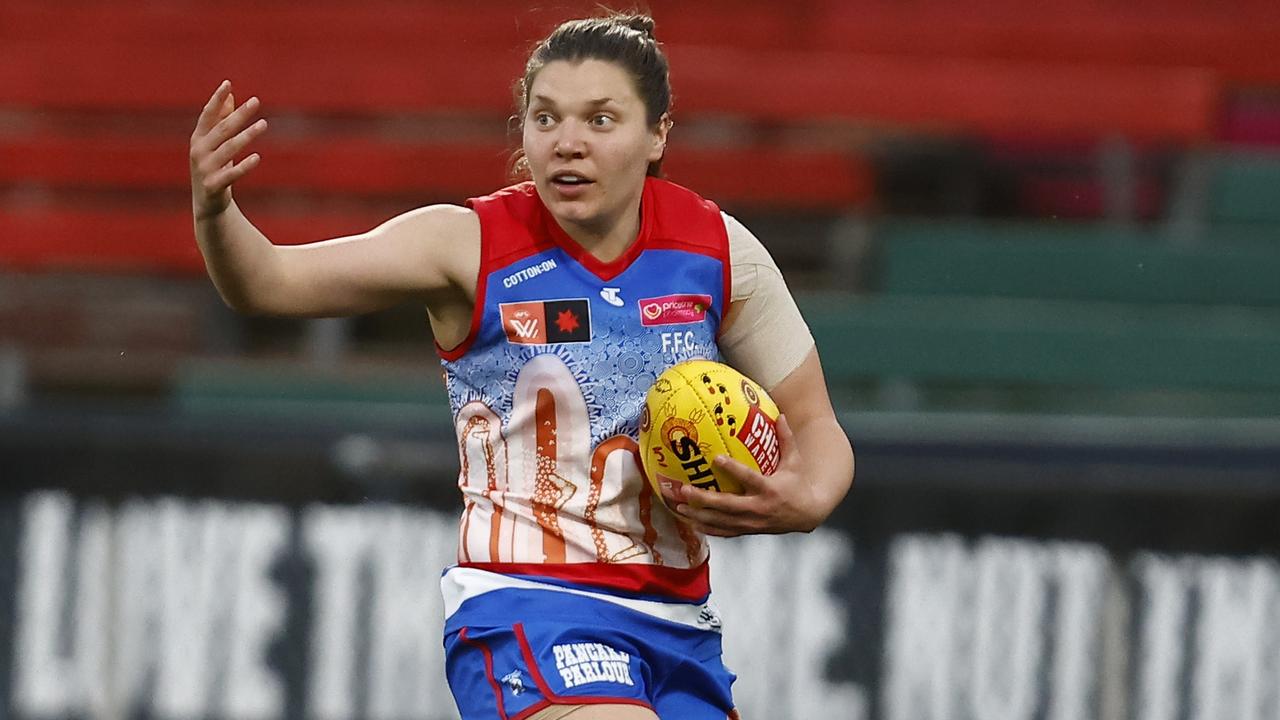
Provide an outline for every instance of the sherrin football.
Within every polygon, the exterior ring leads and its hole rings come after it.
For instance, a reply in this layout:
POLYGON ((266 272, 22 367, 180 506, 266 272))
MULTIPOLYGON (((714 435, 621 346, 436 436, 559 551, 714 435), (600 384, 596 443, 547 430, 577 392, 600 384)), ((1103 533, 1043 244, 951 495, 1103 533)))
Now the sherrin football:
POLYGON ((780 410, 764 389, 741 373, 727 365, 707 360, 691 360, 673 366, 660 375, 648 392, 640 421, 640 445, 644 470, 651 486, 661 499, 661 486, 674 481, 720 492, 741 493, 742 489, 732 476, 712 465, 718 455, 725 454, 766 475, 775 472, 780 459, 776 423, 780 410))

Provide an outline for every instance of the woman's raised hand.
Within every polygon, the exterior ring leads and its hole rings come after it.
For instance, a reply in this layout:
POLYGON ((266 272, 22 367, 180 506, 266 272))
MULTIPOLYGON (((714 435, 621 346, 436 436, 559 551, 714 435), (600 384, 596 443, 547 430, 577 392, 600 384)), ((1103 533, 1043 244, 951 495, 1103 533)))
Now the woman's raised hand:
POLYGON ((256 97, 252 97, 237 108, 229 81, 224 81, 213 94, 200 113, 190 144, 190 164, 193 198, 193 210, 196 220, 212 217, 222 213, 231 203, 231 185, 256 167, 261 157, 254 152, 238 162, 234 161, 252 141, 267 129, 267 120, 254 119, 261 105, 256 97))

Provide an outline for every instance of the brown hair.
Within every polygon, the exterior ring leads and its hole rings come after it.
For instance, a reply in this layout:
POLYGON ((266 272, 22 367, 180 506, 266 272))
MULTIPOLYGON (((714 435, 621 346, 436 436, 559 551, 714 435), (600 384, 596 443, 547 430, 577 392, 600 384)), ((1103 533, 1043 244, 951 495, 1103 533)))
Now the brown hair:
MULTIPOLYGON (((652 126, 658 124, 669 111, 672 99, 668 62, 654 35, 655 22, 650 16, 639 14, 613 14, 603 17, 581 19, 564 22, 534 48, 527 61, 524 75, 515 85, 515 97, 518 113, 514 118, 513 128, 522 130, 528 107, 530 89, 537 75, 546 64, 555 61, 577 62, 592 59, 616 63, 628 72, 646 109, 646 120, 652 126)), ((513 174, 526 176, 529 168, 521 150, 514 157, 513 174)), ((647 172, 648 176, 661 177, 661 159, 650 163, 647 172)))

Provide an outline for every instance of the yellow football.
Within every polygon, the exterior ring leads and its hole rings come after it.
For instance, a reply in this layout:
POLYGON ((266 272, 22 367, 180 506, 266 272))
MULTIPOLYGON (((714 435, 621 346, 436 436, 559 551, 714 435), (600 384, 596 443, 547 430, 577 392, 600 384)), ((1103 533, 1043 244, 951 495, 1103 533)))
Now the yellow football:
POLYGON ((775 471, 780 459, 776 423, 780 410, 761 386, 727 365, 707 360, 692 360, 675 365, 661 374, 648 391, 640 422, 640 445, 644 470, 653 490, 661 497, 661 485, 673 482, 687 483, 697 487, 721 492, 742 493, 742 488, 729 474, 713 466, 713 459, 723 453, 768 476, 775 471))

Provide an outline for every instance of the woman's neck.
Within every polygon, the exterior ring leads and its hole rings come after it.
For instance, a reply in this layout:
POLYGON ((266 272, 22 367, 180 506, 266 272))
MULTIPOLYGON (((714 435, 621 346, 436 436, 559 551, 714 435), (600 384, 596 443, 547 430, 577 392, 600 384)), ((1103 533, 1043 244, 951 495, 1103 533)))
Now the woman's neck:
POLYGON ((611 262, 622 256, 638 238, 641 224, 639 197, 633 206, 624 211, 619 219, 605 227, 560 223, 561 227, 571 239, 598 260, 605 263, 611 262))

